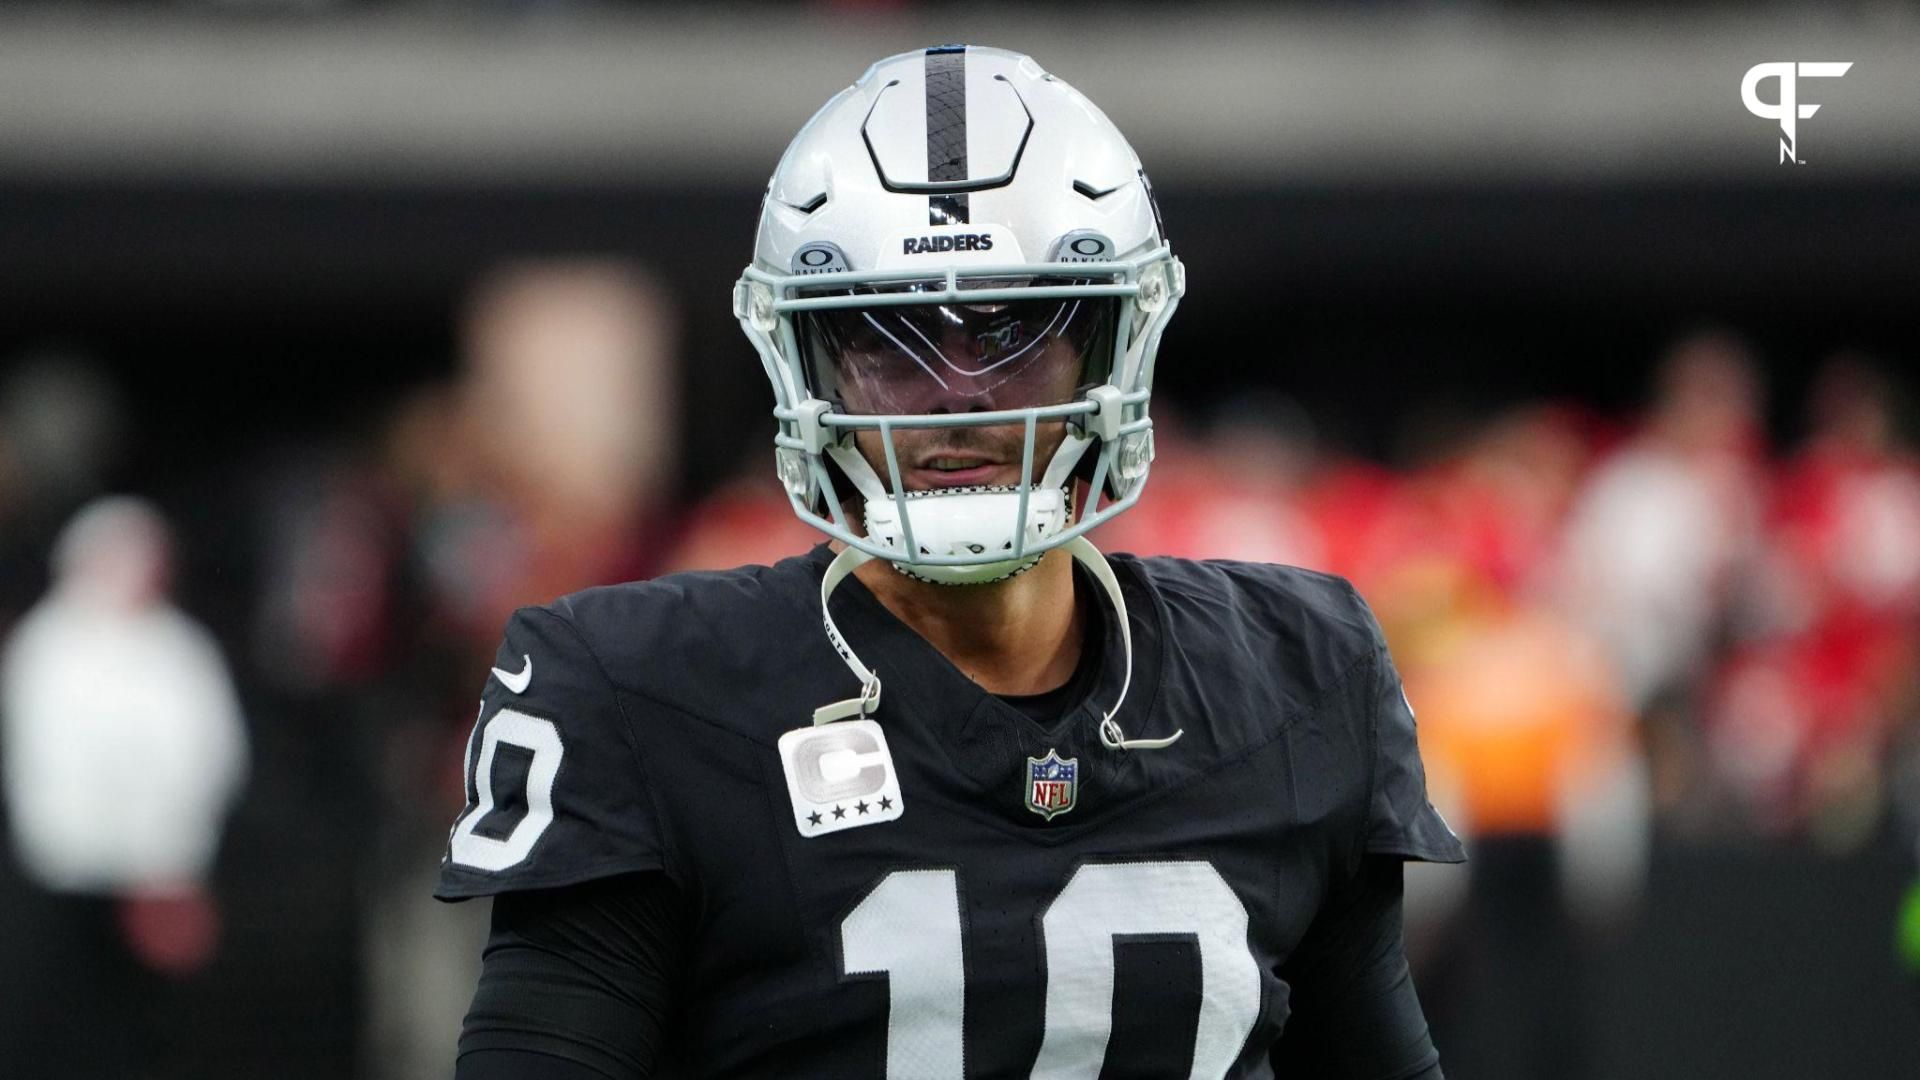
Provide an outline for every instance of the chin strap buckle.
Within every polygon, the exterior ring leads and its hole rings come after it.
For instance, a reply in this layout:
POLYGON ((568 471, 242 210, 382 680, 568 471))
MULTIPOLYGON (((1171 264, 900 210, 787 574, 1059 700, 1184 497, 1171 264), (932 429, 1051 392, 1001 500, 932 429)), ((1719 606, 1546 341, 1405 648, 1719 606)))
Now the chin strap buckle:
POLYGON ((859 566, 873 557, 850 546, 838 554, 823 575, 820 594, 822 619, 830 642, 863 687, 858 697, 830 703, 815 709, 812 724, 818 726, 854 717, 866 719, 880 706, 881 684, 878 674, 864 666, 842 636, 829 610, 828 602, 834 589, 859 566))
POLYGON ((813 715, 813 726, 819 726, 855 717, 866 719, 879 707, 881 692, 881 683, 876 671, 865 684, 859 697, 831 703, 816 709, 813 715))
POLYGON ((1158 749, 1170 746, 1183 736, 1184 729, 1177 730, 1172 736, 1157 738, 1128 738, 1124 731, 1109 714, 1102 721, 1099 729, 1101 741, 1107 748, 1115 750, 1158 749))
POLYGON ((1107 596, 1115 613, 1123 645, 1125 665, 1121 687, 1112 708, 1104 711, 1099 731, 1101 741, 1108 749, 1117 751, 1160 749, 1170 746, 1184 734, 1183 729, 1165 738, 1128 738, 1115 718, 1125 701, 1131 683, 1132 665, 1132 643, 1126 603, 1117 578, 1110 565, 1094 545, 1083 537, 1075 537, 1063 546, 1098 582, 1107 596))

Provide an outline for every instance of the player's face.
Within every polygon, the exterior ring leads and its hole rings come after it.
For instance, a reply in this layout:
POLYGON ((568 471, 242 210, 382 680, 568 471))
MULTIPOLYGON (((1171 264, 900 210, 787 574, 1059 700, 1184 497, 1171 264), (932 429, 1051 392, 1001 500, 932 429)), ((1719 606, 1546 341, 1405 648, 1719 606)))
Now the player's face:
MULTIPOLYGON (((1066 339, 1054 338, 1038 346, 1030 361, 998 378, 990 370, 974 374, 947 373, 942 383, 923 378, 900 378, 898 366, 881 356, 857 357, 842 386, 848 411, 867 413, 889 412, 938 415, 1064 403, 1073 400, 1080 386, 1081 364, 1077 349, 1066 339)), ((894 447, 907 491, 959 486, 1018 484, 1026 431, 1021 423, 1004 425, 901 429, 894 432, 894 447)), ((1032 479, 1037 480, 1066 434, 1064 420, 1037 424, 1032 479)), ((882 435, 876 430, 857 431, 856 445, 880 477, 889 476, 882 435)))
MULTIPOLYGON (((813 322, 809 336, 816 355, 816 383, 848 413, 867 415, 947 415, 1019 409, 1072 402, 1088 382, 1103 375, 1111 309, 1105 301, 1041 299, 981 305, 916 305, 837 312, 813 322)), ((893 429, 893 445, 906 489, 915 490, 962 486, 1017 484, 1024 448, 1024 424, 893 429)), ((1032 478, 1039 477, 1066 434, 1065 420, 1037 424, 1032 478)), ((855 444, 880 477, 889 476, 884 439, 877 430, 858 431, 855 444)))

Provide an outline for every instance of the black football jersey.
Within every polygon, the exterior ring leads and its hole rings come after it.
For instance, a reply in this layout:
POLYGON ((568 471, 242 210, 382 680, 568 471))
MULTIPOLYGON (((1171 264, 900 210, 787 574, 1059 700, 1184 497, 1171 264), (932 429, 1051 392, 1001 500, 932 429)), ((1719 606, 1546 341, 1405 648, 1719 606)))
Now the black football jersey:
POLYGON ((822 628, 818 583, 832 554, 826 547, 777 564, 587 590, 511 619, 467 754, 468 806, 453 828, 438 893, 444 900, 560 886, 636 871, 660 870, 689 898, 694 926, 681 1041, 702 1075, 880 1078, 1044 1077, 1155 1076, 1271 1077, 1268 1055, 1291 1013, 1283 968, 1326 902, 1370 855, 1460 862, 1462 847, 1427 801, 1412 717, 1373 616, 1344 580, 1280 566, 1111 556, 1127 602, 1134 649, 1132 684, 1117 720, 1131 737, 1184 736, 1164 750, 1108 750, 1098 736, 1102 709, 1116 700, 1123 667, 1117 620, 1106 618, 1103 658, 1085 699, 1049 726, 982 690, 850 577, 833 595, 833 614, 849 643, 885 683, 874 717, 813 727, 812 709, 859 692, 822 628))

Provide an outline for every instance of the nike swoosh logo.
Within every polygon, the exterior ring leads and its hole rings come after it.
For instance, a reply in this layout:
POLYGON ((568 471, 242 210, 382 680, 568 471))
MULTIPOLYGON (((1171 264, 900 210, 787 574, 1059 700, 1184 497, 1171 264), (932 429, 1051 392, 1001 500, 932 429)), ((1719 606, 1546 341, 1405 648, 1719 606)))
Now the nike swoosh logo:
POLYGON ((530 655, 523 654, 524 664, 523 669, 517 673, 511 673, 496 667, 491 668, 491 674, 507 689, 516 695, 524 693, 530 684, 533 667, 530 655))

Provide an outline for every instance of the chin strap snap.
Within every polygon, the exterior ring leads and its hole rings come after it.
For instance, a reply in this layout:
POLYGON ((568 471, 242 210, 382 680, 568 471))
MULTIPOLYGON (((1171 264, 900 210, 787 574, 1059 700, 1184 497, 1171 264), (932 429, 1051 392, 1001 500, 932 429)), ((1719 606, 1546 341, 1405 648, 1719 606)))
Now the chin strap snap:
POLYGON ((879 707, 881 691, 880 677, 862 663, 839 631, 828 606, 828 599, 835 588, 853 571, 874 557, 867 553, 850 547, 841 551, 829 565, 823 576, 820 590, 823 620, 830 642, 861 684, 862 690, 858 697, 835 702, 815 709, 812 724, 818 726, 853 717, 866 718, 879 707))
MULTIPOLYGON (((1115 613, 1123 645, 1124 666, 1122 685, 1112 708, 1104 712, 1098 729, 1102 744, 1113 750, 1136 750, 1159 749, 1170 746, 1184 734, 1183 728, 1164 738, 1128 738, 1116 719, 1130 687, 1133 654, 1126 604, 1118 581, 1105 557, 1087 540, 1078 536, 1061 546, 1099 582, 1115 613)), ((875 556, 850 547, 841 551, 828 567, 821 581, 822 616, 829 639, 862 687, 861 695, 816 708, 812 722, 817 726, 854 717, 865 719, 879 707, 881 691, 880 677, 862 663, 840 633, 827 606, 831 593, 848 575, 875 556)))
POLYGON ((1130 688, 1133 654, 1127 607, 1118 581, 1105 557, 1085 537, 1077 537, 1062 546, 1101 584, 1114 610, 1123 644, 1124 665, 1122 685, 1112 708, 1104 712, 1098 731, 1103 745, 1112 750, 1140 750, 1165 748, 1177 741, 1184 733, 1183 728, 1164 738, 1128 738, 1116 719, 1130 688))

